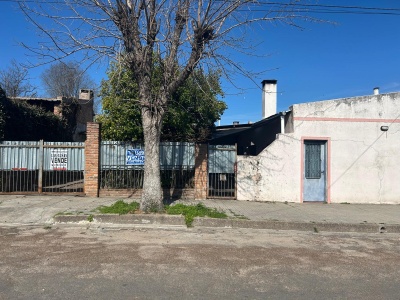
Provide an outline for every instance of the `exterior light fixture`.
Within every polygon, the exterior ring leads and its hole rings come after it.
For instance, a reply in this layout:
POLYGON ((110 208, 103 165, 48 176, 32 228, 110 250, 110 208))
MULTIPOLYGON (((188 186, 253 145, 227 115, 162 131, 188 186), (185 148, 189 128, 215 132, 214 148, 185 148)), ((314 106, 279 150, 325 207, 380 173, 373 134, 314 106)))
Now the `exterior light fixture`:
POLYGON ((390 126, 382 126, 380 127, 381 131, 385 131, 384 132, 388 131, 389 127, 390 126))

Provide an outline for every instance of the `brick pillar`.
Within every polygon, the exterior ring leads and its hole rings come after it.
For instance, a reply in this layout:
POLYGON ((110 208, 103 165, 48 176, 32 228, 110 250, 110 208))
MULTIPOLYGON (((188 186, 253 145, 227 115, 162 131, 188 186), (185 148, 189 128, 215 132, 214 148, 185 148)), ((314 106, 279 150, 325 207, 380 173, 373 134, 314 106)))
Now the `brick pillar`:
POLYGON ((84 187, 84 191, 87 196, 98 197, 99 195, 99 179, 100 157, 100 132, 101 128, 99 123, 89 122, 87 124, 87 132, 86 130, 87 137, 85 143, 85 166, 84 187))
POLYGON ((197 200, 206 199, 207 195, 207 180, 208 176, 207 167, 207 159, 208 149, 207 144, 196 144, 195 153, 195 199, 197 200))

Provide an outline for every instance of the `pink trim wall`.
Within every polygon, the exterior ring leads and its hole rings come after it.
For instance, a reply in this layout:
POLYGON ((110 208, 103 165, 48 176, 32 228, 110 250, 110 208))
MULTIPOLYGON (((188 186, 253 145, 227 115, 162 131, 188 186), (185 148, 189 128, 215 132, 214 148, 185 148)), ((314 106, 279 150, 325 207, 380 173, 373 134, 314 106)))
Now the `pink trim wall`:
POLYGON ((345 122, 365 122, 384 123, 400 123, 400 119, 378 119, 358 118, 339 118, 319 117, 294 117, 293 120, 296 121, 318 121, 345 122))

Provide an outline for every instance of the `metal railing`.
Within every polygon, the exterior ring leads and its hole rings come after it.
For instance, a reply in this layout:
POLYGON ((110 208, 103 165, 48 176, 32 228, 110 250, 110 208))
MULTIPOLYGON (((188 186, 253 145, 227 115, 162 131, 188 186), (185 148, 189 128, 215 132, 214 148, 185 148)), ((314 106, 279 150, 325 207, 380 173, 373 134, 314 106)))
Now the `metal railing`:
MULTIPOLYGON (((145 156, 143 144, 137 143, 110 141, 103 141, 101 144, 101 151, 100 189, 142 189, 143 185, 144 171, 144 162, 145 156)), ((195 143, 168 142, 164 142, 160 144, 160 172, 162 188, 194 188, 194 167, 195 143)))
POLYGON ((84 143, 39 142, 11 141, 4 141, 0 143, 0 192, 5 193, 25 192, 28 193, 40 193, 44 192, 51 193, 61 193, 65 192, 78 193, 83 192, 84 169, 84 143))
POLYGON ((208 145, 208 150, 208 198, 219 198, 236 199, 236 155, 237 151, 235 145, 208 145))

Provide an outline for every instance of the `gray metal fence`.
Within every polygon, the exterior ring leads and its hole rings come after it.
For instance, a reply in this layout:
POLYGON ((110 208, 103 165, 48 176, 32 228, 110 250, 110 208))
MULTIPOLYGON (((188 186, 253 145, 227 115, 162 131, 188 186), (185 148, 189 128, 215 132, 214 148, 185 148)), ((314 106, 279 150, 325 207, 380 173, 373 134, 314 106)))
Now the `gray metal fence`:
MULTIPOLYGON (((140 189, 143 187, 144 167, 145 154, 143 144, 138 143, 111 141, 103 141, 101 144, 101 157, 100 188, 105 189, 140 189)), ((195 147, 195 143, 177 142, 162 142, 160 145, 160 165, 161 184, 163 188, 194 188, 194 173, 195 147)))
POLYGON ((236 145, 208 145, 208 198, 227 198, 232 199, 236 198, 236 145))
POLYGON ((4 141, 0 143, 0 192, 6 193, 19 192, 58 192, 56 193, 65 192, 79 193, 83 192, 84 166, 84 143, 76 143, 32 141, 4 141))

